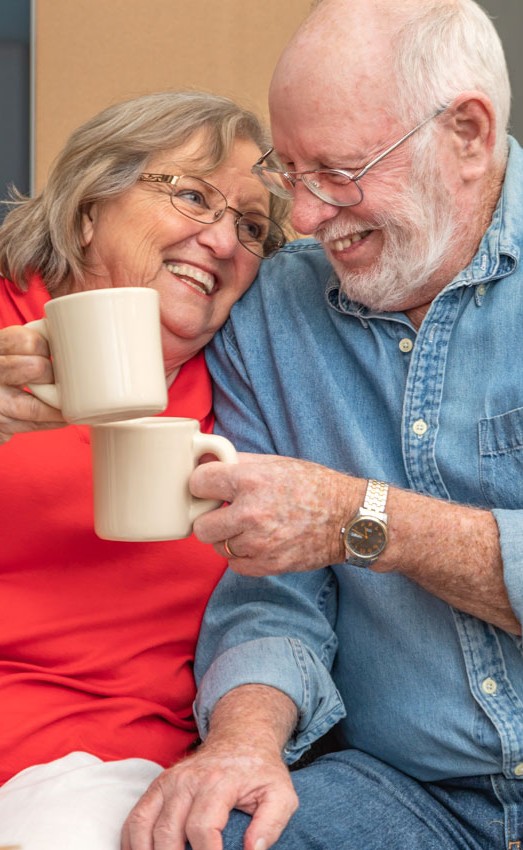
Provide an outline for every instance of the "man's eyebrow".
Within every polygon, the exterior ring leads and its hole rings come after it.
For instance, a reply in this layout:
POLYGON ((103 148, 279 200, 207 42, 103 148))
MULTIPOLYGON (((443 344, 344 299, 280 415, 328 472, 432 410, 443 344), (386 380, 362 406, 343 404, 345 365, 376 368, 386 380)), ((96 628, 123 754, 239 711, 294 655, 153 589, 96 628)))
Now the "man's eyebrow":
POLYGON ((368 150, 358 150, 352 149, 350 153, 344 154, 336 153, 335 155, 331 154, 319 155, 315 158, 316 165, 313 170, 329 169, 340 170, 354 170, 358 166, 363 166, 368 162, 371 157, 368 150))
POLYGON ((332 159, 327 161, 322 161, 313 169, 308 170, 347 171, 352 172, 356 171, 365 165, 368 158, 363 156, 359 158, 353 155, 350 157, 332 159))

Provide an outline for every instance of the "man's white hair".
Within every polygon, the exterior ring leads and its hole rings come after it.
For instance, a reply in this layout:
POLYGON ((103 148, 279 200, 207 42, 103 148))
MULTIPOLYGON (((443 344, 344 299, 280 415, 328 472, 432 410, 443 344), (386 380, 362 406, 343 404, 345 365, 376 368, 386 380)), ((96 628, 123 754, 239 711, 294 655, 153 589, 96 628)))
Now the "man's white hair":
MULTIPOLYGON (((509 77, 502 44, 493 23, 484 10, 473 0, 434 0, 434 3, 422 3, 401 28, 395 41, 394 58, 397 88, 397 100, 393 107, 394 113, 413 123, 426 117, 427 104, 445 106, 462 92, 469 90, 478 90, 485 94, 492 102, 496 118, 496 144, 493 155, 499 164, 505 161, 507 153, 507 133, 510 114, 511 94, 509 77)), ((421 133, 419 141, 421 146, 427 134, 421 133)))

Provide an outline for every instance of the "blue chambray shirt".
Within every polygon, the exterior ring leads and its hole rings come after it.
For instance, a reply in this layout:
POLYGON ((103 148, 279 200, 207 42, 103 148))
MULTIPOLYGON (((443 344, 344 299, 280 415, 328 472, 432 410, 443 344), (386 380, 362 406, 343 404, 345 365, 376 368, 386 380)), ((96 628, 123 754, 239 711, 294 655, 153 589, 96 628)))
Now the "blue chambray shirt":
MULTIPOLYGON (((263 267, 257 281, 234 308, 229 321, 207 352, 216 387, 215 406, 220 430, 241 450, 301 457, 356 476, 373 477, 438 498, 492 509, 499 527, 506 585, 517 617, 523 619, 523 278, 519 257, 523 243, 523 151, 513 139, 503 192, 490 226, 469 266, 438 295, 417 332, 403 313, 378 314, 345 298, 320 246, 311 240, 294 242, 263 267)), ((201 685, 195 708, 202 735, 206 734, 209 715, 217 699, 231 688, 250 681, 272 685, 288 694, 299 708, 299 727, 285 750, 290 763, 338 721, 344 745, 359 748, 424 781, 494 772, 523 779, 523 664, 521 639, 454 609, 398 573, 380 575, 342 563, 325 569, 273 578, 242 577, 228 571, 213 596, 203 625, 195 669, 201 685)), ((443 542, 452 551, 452 527, 443 542)))

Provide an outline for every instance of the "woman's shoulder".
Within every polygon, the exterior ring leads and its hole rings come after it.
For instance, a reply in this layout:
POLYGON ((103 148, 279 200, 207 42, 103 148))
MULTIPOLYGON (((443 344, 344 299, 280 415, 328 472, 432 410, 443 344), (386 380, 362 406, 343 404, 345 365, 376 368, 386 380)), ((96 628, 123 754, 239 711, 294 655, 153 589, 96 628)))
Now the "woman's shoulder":
POLYGON ((5 327, 16 324, 21 324, 39 318, 43 315, 45 303, 49 300, 49 295, 41 278, 37 275, 32 275, 27 290, 23 290, 15 283, 0 275, 0 327, 5 327))

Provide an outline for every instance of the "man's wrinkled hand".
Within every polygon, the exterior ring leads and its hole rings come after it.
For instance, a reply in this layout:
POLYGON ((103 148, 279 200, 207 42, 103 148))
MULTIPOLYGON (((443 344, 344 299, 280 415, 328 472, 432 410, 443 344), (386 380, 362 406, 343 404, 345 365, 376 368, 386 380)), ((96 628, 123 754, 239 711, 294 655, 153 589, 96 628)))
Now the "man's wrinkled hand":
POLYGON ((346 520, 363 501, 365 482, 311 462, 285 457, 239 453, 240 464, 209 463, 196 467, 190 479, 191 492, 197 497, 218 499, 228 503, 225 507, 205 514, 195 520, 194 532, 202 542, 213 544, 218 553, 227 557, 224 540, 233 554, 229 562, 231 569, 242 574, 258 576, 316 569, 345 560, 340 531, 346 520))
POLYGON ((297 807, 297 798, 286 767, 280 758, 263 754, 258 750, 241 749, 232 755, 220 751, 220 747, 208 748, 204 745, 196 754, 160 774, 128 816, 122 834, 122 850, 185 850, 187 840, 193 850, 222 850, 222 832, 234 807, 253 816, 245 835, 245 850, 265 850, 275 843, 297 807))

